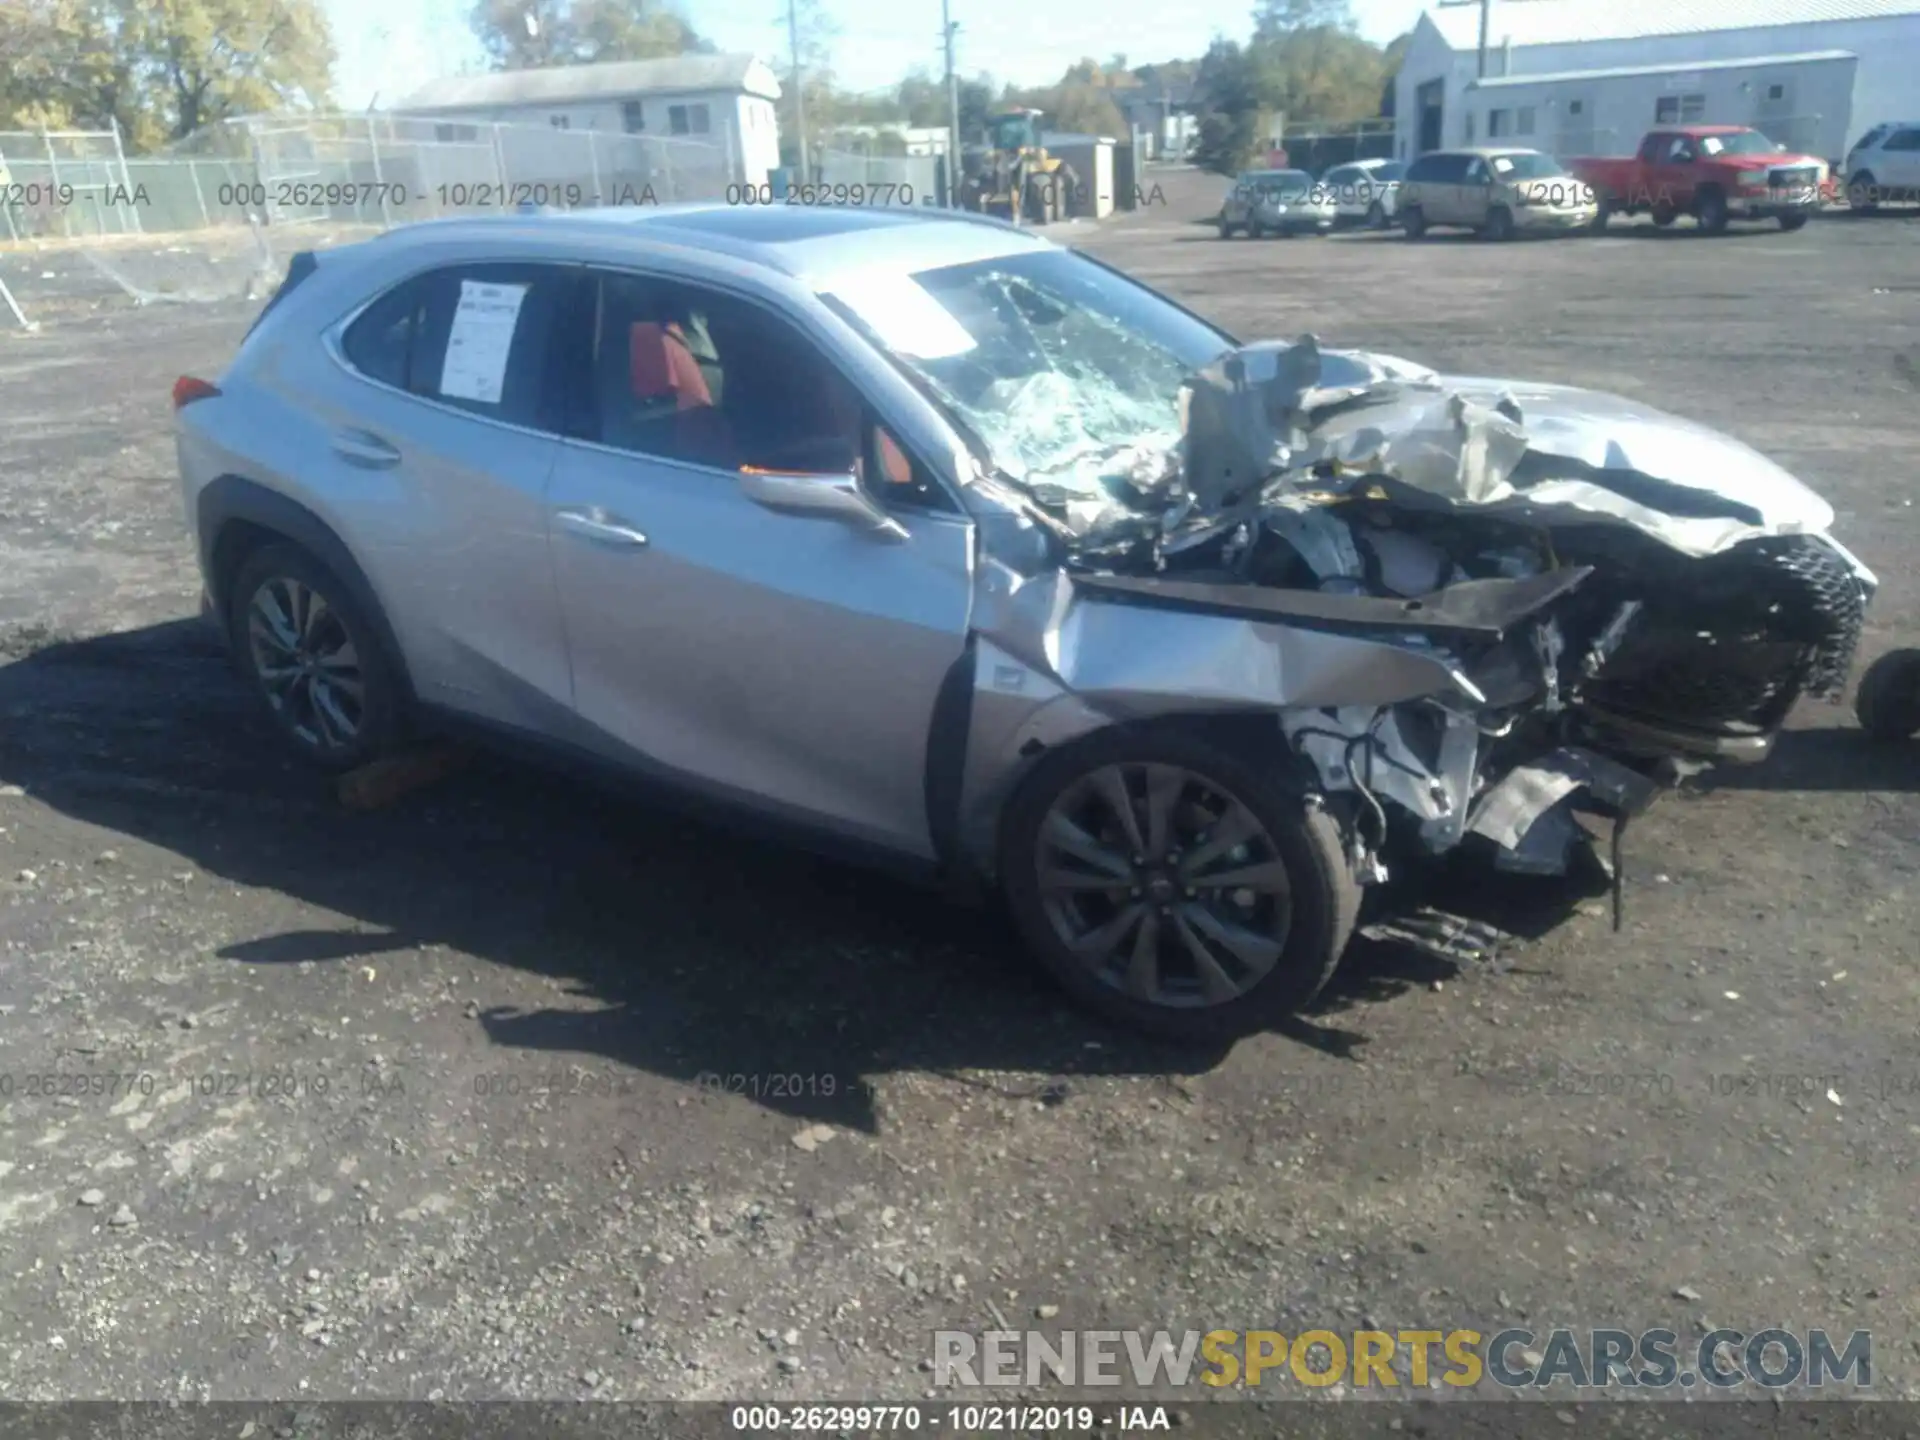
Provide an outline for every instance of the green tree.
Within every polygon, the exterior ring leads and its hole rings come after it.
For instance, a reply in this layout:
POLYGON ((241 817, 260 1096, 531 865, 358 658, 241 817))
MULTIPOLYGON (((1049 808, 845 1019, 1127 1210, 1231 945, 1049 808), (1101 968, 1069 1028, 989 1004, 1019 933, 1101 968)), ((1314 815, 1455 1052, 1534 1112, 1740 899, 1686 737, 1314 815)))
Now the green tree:
POLYGON ((21 27, 8 27, 8 52, 0 69, 0 128, 41 124, 93 129, 117 125, 128 147, 135 150, 185 137, 207 125, 246 113, 326 105, 330 99, 334 47, 319 0, 112 0, 26 0, 21 27))
POLYGON ((1228 176, 1245 168, 1256 149, 1263 145, 1269 116, 1264 97, 1269 85, 1257 56, 1233 41, 1217 39, 1197 67, 1195 86, 1205 107, 1198 130, 1194 158, 1201 167, 1228 176))
POLYGON ((468 21, 495 69, 506 70, 655 58, 714 50, 678 10, 660 0, 475 0, 468 21))
POLYGON ((183 138, 206 125, 242 115, 278 109, 320 107, 329 102, 334 48, 327 21, 316 0, 161 0, 156 4, 128 7, 139 53, 155 58, 174 139, 183 138))

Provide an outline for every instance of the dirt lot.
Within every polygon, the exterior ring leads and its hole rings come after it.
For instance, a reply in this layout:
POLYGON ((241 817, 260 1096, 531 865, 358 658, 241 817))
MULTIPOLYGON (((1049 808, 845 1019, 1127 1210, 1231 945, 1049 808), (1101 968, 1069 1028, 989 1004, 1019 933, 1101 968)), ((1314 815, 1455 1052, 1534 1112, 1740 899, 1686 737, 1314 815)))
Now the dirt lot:
MULTIPOLYGON (((1869 748, 1844 709, 1810 706, 1769 766, 1663 803, 1632 834, 1625 932, 1614 936, 1597 905, 1516 881, 1474 899, 1539 933, 1500 963, 1459 971, 1387 945, 1362 945, 1312 1020, 1213 1056, 1171 1052, 1116 1037, 1066 1010, 1030 976, 1001 925, 895 886, 492 762, 368 816, 343 813, 318 783, 288 768, 190 616, 199 590, 179 518, 165 397, 177 373, 218 369, 256 308, 242 303, 140 308, 74 281, 38 336, 0 332, 0 1118, 0 1392, 9 1398, 921 1396, 936 1328, 1601 1326, 1872 1329, 1876 1393, 1920 1396, 1920 990, 1920 752, 1869 748)), ((1246 336, 1307 332, 1470 372, 1519 374, 1636 394, 1738 434, 1804 475, 1835 502, 1839 535, 1883 576, 1867 653, 1918 639, 1920 220, 1897 214, 1706 238, 1681 228, 1494 248, 1470 239, 1220 242, 1195 222, 1218 183, 1159 176, 1167 202, 1096 231, 1088 246, 1246 336)), ((29 309, 43 261, 0 259, 29 309)))

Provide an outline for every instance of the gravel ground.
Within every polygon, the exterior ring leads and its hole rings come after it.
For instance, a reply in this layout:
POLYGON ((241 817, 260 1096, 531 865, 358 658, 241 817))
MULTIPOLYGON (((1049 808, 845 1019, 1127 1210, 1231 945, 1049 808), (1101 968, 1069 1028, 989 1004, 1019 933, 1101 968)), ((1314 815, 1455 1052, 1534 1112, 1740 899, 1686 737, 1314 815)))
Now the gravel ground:
MULTIPOLYGON (((1163 1050, 1097 1028, 1037 983, 996 919, 492 760, 373 814, 343 813, 314 779, 287 767, 191 615, 199 588, 180 522, 165 397, 177 373, 218 369, 257 307, 240 302, 134 308, 106 283, 44 281, 16 254, 0 273, 49 323, 33 337, 0 330, 0 1388, 6 1399, 922 1397, 935 1329, 1625 1327, 1872 1330, 1877 1394, 1920 1396, 1920 1263, 1914 1251, 1920 1122, 1919 751, 1869 747, 1842 708, 1808 706, 1770 764, 1665 802, 1634 829, 1624 932, 1588 898, 1516 880, 1449 891, 1530 936, 1499 963, 1458 969, 1384 944, 1361 944, 1316 1015, 1218 1054, 1163 1050)), ((1839 510, 1838 532, 1884 579, 1864 659, 1915 634, 1913 475, 1920 466, 1920 220, 1896 214, 1708 238, 1686 228, 1496 247, 1465 239, 1220 242, 1198 223, 1218 183, 1162 174, 1159 205, 1086 233, 1088 247, 1244 335, 1314 333, 1459 370, 1526 375, 1631 393, 1729 430, 1806 476, 1839 510)))

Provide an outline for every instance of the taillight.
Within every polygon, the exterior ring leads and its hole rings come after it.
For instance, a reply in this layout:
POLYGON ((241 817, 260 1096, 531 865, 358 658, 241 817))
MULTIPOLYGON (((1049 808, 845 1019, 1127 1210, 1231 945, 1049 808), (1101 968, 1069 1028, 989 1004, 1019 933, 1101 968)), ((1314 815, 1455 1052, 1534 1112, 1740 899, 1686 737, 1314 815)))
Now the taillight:
POLYGON ((172 402, 174 409, 178 410, 197 400, 218 396, 222 393, 214 384, 193 376, 183 375, 175 381, 172 391, 172 402))

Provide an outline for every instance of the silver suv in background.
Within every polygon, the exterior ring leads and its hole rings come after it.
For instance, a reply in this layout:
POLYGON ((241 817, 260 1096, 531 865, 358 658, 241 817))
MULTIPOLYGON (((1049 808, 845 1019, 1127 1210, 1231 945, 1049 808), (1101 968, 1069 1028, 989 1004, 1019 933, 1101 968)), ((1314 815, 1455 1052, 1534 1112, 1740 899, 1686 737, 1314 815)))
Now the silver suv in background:
POLYGON ((1851 209, 1869 213, 1886 203, 1920 203, 1920 121, 1879 123, 1866 133, 1849 152, 1842 171, 1846 178, 1848 204, 1851 209))
POLYGON ((1227 197, 1218 222, 1221 239, 1229 238, 1238 230, 1253 238, 1276 235, 1284 237, 1300 234, 1326 235, 1333 229, 1337 213, 1333 192, 1302 170, 1256 171, 1244 176, 1227 197))

